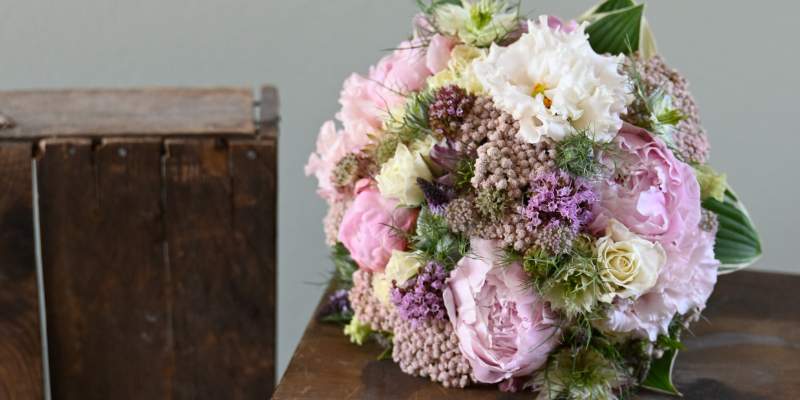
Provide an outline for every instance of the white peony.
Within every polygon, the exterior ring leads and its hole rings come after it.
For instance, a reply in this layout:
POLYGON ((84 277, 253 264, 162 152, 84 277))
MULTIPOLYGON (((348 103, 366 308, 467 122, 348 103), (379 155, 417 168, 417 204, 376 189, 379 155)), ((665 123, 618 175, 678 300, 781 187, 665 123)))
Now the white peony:
POLYGON ((619 221, 611 219, 608 224, 606 235, 598 240, 597 244, 598 258, 601 270, 600 274, 602 279, 611 288, 611 292, 603 296, 600 300, 608 303, 612 302, 615 297, 636 299, 656 285, 660 273, 666 262, 666 253, 660 244, 646 240, 631 232, 619 221))
MULTIPOLYGON (((415 207, 420 205, 424 199, 424 195, 417 182, 418 177, 429 181, 434 178, 423 158, 423 154, 418 151, 412 151, 402 143, 398 145, 394 156, 382 166, 379 175, 375 178, 378 184, 378 189, 383 197, 398 200, 402 205, 415 207)), ((430 150, 429 146, 426 151, 430 150)))
POLYGON ((528 143, 538 143, 544 136, 559 141, 577 130, 584 130, 598 142, 610 142, 622 126, 621 115, 632 100, 628 78, 619 71, 625 56, 598 55, 591 47, 585 32, 586 23, 569 32, 560 27, 550 29, 547 16, 541 16, 538 22, 528 21, 529 32, 507 47, 493 45, 486 59, 476 61, 474 71, 484 87, 491 95, 497 107, 509 113, 520 122, 519 136, 528 143))

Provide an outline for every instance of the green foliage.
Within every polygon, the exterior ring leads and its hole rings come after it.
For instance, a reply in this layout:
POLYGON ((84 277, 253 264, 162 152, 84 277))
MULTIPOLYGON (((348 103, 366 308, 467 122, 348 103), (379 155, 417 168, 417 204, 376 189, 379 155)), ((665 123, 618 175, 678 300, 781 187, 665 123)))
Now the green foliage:
POLYGON ((705 199, 702 204, 704 208, 717 215, 719 223, 714 250, 716 258, 723 264, 719 269, 719 273, 732 272, 747 267, 759 259, 762 254, 762 247, 760 237, 752 222, 746 209, 730 189, 725 192, 724 202, 711 198, 705 199))
POLYGON ((668 336, 663 335, 659 336, 656 344, 658 348, 664 350, 663 355, 659 358, 652 360, 647 376, 642 383, 642 387, 654 391, 671 395, 682 396, 675 386, 672 379, 672 374, 675 362, 679 351, 683 347, 680 341, 680 334, 683 328, 681 317, 676 317, 673 321, 670 327, 668 336))
POLYGON ((349 324, 344 327, 344 334, 349 337, 351 342, 360 346, 368 339, 373 332, 369 325, 361 323, 357 318, 352 318, 349 324))
POLYGON ((399 138, 395 135, 386 133, 379 139, 376 146, 374 151, 375 159, 378 165, 381 165, 390 160, 394 155, 396 151, 397 147, 400 142, 399 138))
POLYGON ((494 219, 499 219, 505 212, 508 207, 509 200, 505 191, 493 189, 480 190, 476 199, 476 205, 478 210, 483 217, 494 219))
POLYGON ((354 273, 358 268, 357 264, 351 257, 349 252, 342 243, 337 243, 332 249, 331 258, 335 266, 334 277, 333 277, 336 287, 340 289, 348 289, 353 286, 352 277, 354 273))
POLYGON ((712 198, 720 202, 725 201, 725 192, 727 188, 727 182, 726 175, 718 173, 712 168, 706 165, 695 166, 695 174, 701 189, 701 199, 705 200, 706 199, 712 198))
MULTIPOLYGON (((645 84, 640 72, 636 57, 630 57, 628 61, 627 74, 631 81, 635 98, 634 108, 637 109, 638 119, 635 124, 659 136, 673 151, 675 147, 673 136, 674 128, 687 117, 673 106, 672 99, 662 88, 651 89, 645 84)), ((672 151, 677 155, 681 152, 672 151)))
POLYGON ((618 0, 607 0, 589 17, 595 20, 587 27, 586 32, 589 36, 589 41, 595 51, 600 54, 629 54, 639 50, 640 37, 642 30, 644 5, 633 5, 623 8, 617 8, 625 2, 618 0), (598 13, 597 10, 604 10, 598 13))
POLYGON ((614 390, 624 383, 626 376, 619 363, 594 347, 580 348, 565 347, 550 357, 544 369, 538 373, 534 379, 534 388, 539 391, 538 400, 562 399, 573 399, 614 400, 618 398, 614 390))
POLYGON ((550 302, 553 308, 560 311, 570 319, 592 314, 597 308, 599 298, 610 289, 603 281, 595 254, 593 242, 591 238, 584 236, 578 236, 572 249, 567 254, 553 255, 541 249, 532 249, 522 256, 522 262, 523 268, 531 278, 531 283, 544 298, 550 302))
POLYGON ((448 270, 452 269, 459 260, 469 252, 469 240, 461 235, 451 232, 447 223, 443 217, 431 213, 427 207, 423 207, 417 220, 417 225, 416 232, 411 239, 411 247, 425 262, 434 261, 438 262, 448 270))
POLYGON ((346 325, 350 324, 354 316, 353 312, 348 312, 342 313, 339 312, 331 314, 325 316, 320 319, 322 322, 339 324, 346 325))
POLYGON ((595 142, 586 131, 581 131, 566 137, 556 145, 556 163, 559 168, 568 172, 576 176, 588 177, 597 173, 600 169, 599 164, 595 157, 595 142))
POLYGON ((402 113, 398 115, 392 115, 387 123, 387 127, 388 133, 394 135, 403 143, 408 144, 418 140, 421 140, 432 133, 430 128, 429 121, 428 112, 430 105, 434 100, 433 94, 429 91, 422 91, 422 92, 410 94, 407 99, 402 113))
POLYGON ((455 171, 454 170, 455 181, 454 185, 456 189, 460 191, 467 190, 471 188, 471 181, 474 176, 475 172, 475 160, 467 158, 465 158, 458 161, 455 171))

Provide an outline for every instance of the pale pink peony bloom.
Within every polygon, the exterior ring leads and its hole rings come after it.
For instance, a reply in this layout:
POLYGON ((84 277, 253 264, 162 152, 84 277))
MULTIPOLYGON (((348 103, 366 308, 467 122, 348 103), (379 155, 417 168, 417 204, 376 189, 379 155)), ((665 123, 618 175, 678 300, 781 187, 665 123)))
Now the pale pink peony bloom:
POLYGON ((615 140, 621 151, 615 158, 622 158, 618 165, 622 170, 620 174, 599 184, 597 190, 601 197, 594 210, 596 218, 591 227, 594 232, 599 234, 603 232, 607 226, 609 219, 617 219, 634 233, 647 239, 661 243, 667 252, 686 250, 679 247, 683 242, 683 237, 698 229, 700 218, 700 189, 692 167, 678 160, 662 141, 645 130, 625 123, 615 140))
POLYGON ((667 260, 659 275, 656 285, 637 299, 616 299, 609 313, 609 319, 604 324, 607 329, 617 332, 628 332, 654 341, 659 334, 666 334, 670 322, 675 314, 684 314, 696 308, 703 309, 715 285, 718 262, 713 258, 714 235, 702 231, 699 226, 701 208, 699 187, 692 167, 676 159, 663 142, 643 129, 625 123, 616 140, 622 152, 614 157, 623 159, 619 165, 623 169, 616 179, 601 182, 597 189, 602 199, 595 208, 596 218, 591 227, 595 233, 600 233, 607 225, 609 219, 617 219, 634 233, 646 239, 660 243, 666 252, 667 260))
POLYGON ((317 140, 315 152, 311 154, 305 168, 305 175, 314 175, 318 181, 318 194, 323 198, 329 201, 340 199, 341 195, 334 186, 331 178, 336 165, 343 157, 349 153, 358 151, 368 143, 368 137, 344 131, 337 131, 334 121, 326 121, 321 128, 317 140))
POLYGON ((365 184, 365 179, 356 184, 356 198, 344 216, 339 231, 338 239, 349 251, 351 256, 361 269, 373 272, 383 272, 391 256, 393 250, 405 250, 407 244, 402 232, 408 232, 415 226, 418 210, 407 208, 399 208, 397 201, 384 198, 374 186, 365 184))
POLYGON ((448 315, 459 339, 459 348, 472 367, 476 380, 483 383, 496 383, 516 377, 528 376, 543 365, 560 338, 555 316, 544 301, 529 285, 527 276, 519 263, 504 266, 498 258, 503 248, 496 242, 473 238, 471 244, 472 254, 460 260, 447 282, 443 295, 448 315))
POLYGON ((345 130, 365 135, 379 131, 392 109, 402 106, 406 99, 405 95, 423 88, 427 79, 449 61, 449 50, 455 44, 448 39, 434 36, 430 48, 427 52, 421 40, 417 39, 400 43, 395 51, 381 59, 377 65, 371 67, 367 78, 357 74, 351 75, 345 82, 340 97, 341 110, 336 117, 343 123, 345 130))
POLYGON ((703 309, 714 288, 717 278, 717 269, 720 263, 714 257, 714 234, 699 230, 685 237, 688 254, 672 253, 655 286, 636 300, 626 299, 617 299, 608 314, 608 318, 603 324, 606 329, 615 332, 628 333, 654 341, 661 334, 667 334, 669 325, 675 314, 685 314, 695 309, 703 309))

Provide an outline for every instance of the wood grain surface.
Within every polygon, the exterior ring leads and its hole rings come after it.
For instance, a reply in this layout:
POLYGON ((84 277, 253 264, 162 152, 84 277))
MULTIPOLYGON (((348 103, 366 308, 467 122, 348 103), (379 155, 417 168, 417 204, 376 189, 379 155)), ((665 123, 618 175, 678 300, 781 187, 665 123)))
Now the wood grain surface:
MULTIPOLYGON (((253 99, 252 90, 247 88, 224 87, 220 88, 205 88, 83 89, 9 91, 0 92, 0 111, 15 122, 15 126, 0 130, 0 138, 29 139, 63 137, 158 136, 222 136, 239 135, 252 136, 255 131, 253 119, 253 99)), ((270 99, 266 99, 265 107, 271 108, 270 99)))
POLYGON ((31 145, 26 143, 0 143, 0 211, 0 399, 17 400, 41 399, 43 394, 42 387, 42 358, 38 298, 34 252, 34 233, 32 207, 31 145))
MULTIPOLYGON (((687 399, 727 399, 732 400, 795 399, 800 390, 800 276, 747 272, 741 272, 721 277, 702 320, 693 325, 693 335, 686 335, 684 342, 687 349, 679 355, 674 376, 678 387, 687 399)), ((495 387, 480 386, 464 390, 446 389, 425 379, 405 375, 391 360, 375 361, 381 350, 374 342, 361 347, 350 344, 339 326, 311 320, 292 360, 272 399, 532 399, 532 393, 507 394, 498 392, 495 387)), ((642 399, 666 399, 671 398, 642 391, 638 397, 642 399)))
POLYGON ((95 148, 86 140, 58 140, 45 142, 39 166, 40 206, 43 237, 42 242, 47 301, 48 331, 54 397, 60 399, 168 399, 173 369, 167 292, 170 278, 163 262, 161 194, 161 144, 157 141, 132 139, 106 142, 95 148))
POLYGON ((166 236, 174 291, 175 379, 176 399, 253 399, 268 398, 274 386, 274 284, 275 280, 274 259, 274 204, 274 143, 254 142, 237 143, 230 148, 212 140, 171 140, 166 142, 166 236))

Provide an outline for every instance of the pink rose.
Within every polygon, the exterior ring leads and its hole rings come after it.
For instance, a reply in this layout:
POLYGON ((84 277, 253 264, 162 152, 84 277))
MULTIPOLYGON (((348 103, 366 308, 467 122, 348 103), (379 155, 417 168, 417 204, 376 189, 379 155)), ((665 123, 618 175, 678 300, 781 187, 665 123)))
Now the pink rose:
POLYGON ((360 268, 372 272, 382 272, 387 264, 393 250, 406 250, 406 241, 402 234, 395 230, 409 231, 415 226, 418 210, 397 207, 399 202, 382 197, 377 189, 371 186, 365 186, 362 181, 357 184, 357 194, 353 203, 344 215, 339 231, 338 239, 350 252, 351 256, 360 268))
POLYGON ((329 201, 340 199, 341 195, 336 189, 332 182, 332 174, 337 164, 343 157, 349 153, 358 151, 369 142, 367 135, 359 135, 344 131, 337 131, 334 121, 327 121, 322 126, 317 139, 316 147, 316 151, 310 155, 308 162, 305 168, 306 175, 315 175, 318 180, 318 192, 320 196, 329 201))
POLYGON ((675 251, 683 241, 683 237, 697 229, 700 221, 700 189, 692 167, 678 160, 660 139, 654 137, 645 130, 625 123, 615 140, 621 150, 621 154, 615 154, 615 158, 623 158, 617 162, 623 171, 612 179, 599 183, 597 190, 601 197, 594 211, 596 218, 591 227, 595 233, 600 234, 605 230, 608 220, 614 218, 621 222, 633 232, 649 240, 661 243, 667 252, 675 251))
POLYGON ((443 296, 449 318, 459 339, 459 348, 470 364, 477 381, 484 383, 496 383, 516 377, 528 376, 545 363, 549 354, 559 341, 557 323, 547 304, 529 286, 527 277, 520 264, 501 265, 498 256, 502 250, 498 243, 474 238, 471 243, 473 255, 461 259, 448 280, 443 296))
POLYGON ((427 79, 435 72, 431 69, 439 68, 444 59, 444 49, 451 45, 444 39, 437 39, 430 54, 426 54, 424 44, 418 40, 402 42, 393 53, 380 60, 378 64, 370 68, 368 78, 354 73, 346 80, 340 96, 341 111, 336 115, 347 131, 369 134, 379 130, 391 109, 403 105, 406 99, 404 94, 422 89, 427 79))
POLYGON ((601 200, 595 208, 596 218, 590 228, 596 233, 601 233, 611 218, 619 220, 635 234, 659 243, 664 247, 667 257, 666 263, 660 272, 656 285, 637 299, 616 299, 610 311, 606 328, 616 332, 628 332, 654 340, 660 334, 666 334, 670 322, 675 314, 684 314, 696 308, 703 309, 714 287, 718 262, 713 258, 714 234, 703 232, 699 227, 701 207, 699 186, 692 167, 676 159, 663 142, 643 129, 625 124, 616 139, 622 153, 614 156, 621 159, 619 165, 622 169, 615 179, 602 182, 597 187, 601 200))

